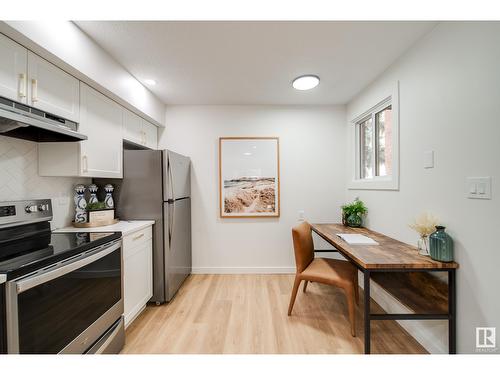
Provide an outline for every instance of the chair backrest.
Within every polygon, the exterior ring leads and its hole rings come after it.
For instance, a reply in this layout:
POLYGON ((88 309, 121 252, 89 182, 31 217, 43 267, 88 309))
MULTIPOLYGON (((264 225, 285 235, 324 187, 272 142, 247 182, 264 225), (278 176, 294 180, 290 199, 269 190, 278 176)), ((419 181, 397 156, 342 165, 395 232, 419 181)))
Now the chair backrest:
POLYGON ((301 273, 312 261, 314 258, 314 248, 310 224, 304 222, 292 228, 292 233, 294 249, 297 273, 301 273))

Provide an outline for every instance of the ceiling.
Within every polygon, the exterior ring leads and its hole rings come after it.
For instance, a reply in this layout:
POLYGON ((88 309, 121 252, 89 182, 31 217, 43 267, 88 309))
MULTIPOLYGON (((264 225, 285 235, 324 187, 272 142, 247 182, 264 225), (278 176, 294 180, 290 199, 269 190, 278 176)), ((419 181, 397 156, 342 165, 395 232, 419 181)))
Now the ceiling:
POLYGON ((415 42, 435 26, 435 22, 350 22, 330 21, 326 22, 258 21, 245 22, 175 21, 78 21, 77 25, 107 51, 132 74, 142 82, 146 79, 154 79, 158 84, 147 87, 167 104, 294 104, 344 104, 378 76, 415 42), (294 78, 304 74, 316 74, 322 79, 320 85, 311 91, 296 91, 290 85, 294 78))

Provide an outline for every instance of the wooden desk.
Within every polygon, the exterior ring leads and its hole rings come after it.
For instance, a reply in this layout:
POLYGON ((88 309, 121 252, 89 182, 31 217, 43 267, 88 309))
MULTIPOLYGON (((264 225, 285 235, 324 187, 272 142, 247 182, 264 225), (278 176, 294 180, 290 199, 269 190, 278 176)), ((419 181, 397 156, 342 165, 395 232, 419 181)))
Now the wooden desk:
POLYGON ((449 320, 449 354, 456 354, 456 271, 458 264, 454 262, 439 262, 418 254, 417 248, 365 228, 351 228, 338 224, 311 224, 312 230, 338 250, 341 254, 355 265, 364 275, 364 325, 365 353, 370 354, 370 320, 449 320), (448 272, 448 313, 430 314, 371 314, 370 309, 370 278, 372 273, 377 272, 448 272), (337 233, 351 233, 362 234, 375 240, 380 245, 350 245, 339 237, 337 233))

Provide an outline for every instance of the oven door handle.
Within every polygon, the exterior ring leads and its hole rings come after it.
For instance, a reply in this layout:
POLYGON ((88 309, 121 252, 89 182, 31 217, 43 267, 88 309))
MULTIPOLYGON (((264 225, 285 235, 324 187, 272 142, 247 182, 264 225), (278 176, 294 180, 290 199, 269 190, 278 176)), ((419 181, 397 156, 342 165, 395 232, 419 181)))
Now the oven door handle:
POLYGON ((15 281, 17 293, 19 294, 37 286, 62 276, 83 267, 100 259, 113 252, 121 247, 121 241, 118 241, 110 246, 104 245, 92 250, 90 250, 74 257, 74 260, 70 262, 73 258, 57 263, 42 270, 32 276, 26 278, 22 278, 15 281))

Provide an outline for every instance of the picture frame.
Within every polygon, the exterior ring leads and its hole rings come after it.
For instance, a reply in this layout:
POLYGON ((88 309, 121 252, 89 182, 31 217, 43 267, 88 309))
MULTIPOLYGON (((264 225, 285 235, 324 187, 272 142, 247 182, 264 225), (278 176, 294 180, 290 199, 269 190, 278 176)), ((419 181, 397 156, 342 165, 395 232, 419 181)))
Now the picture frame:
POLYGON ((219 213, 221 218, 275 218, 280 216, 280 172, 279 137, 219 137, 219 213))

